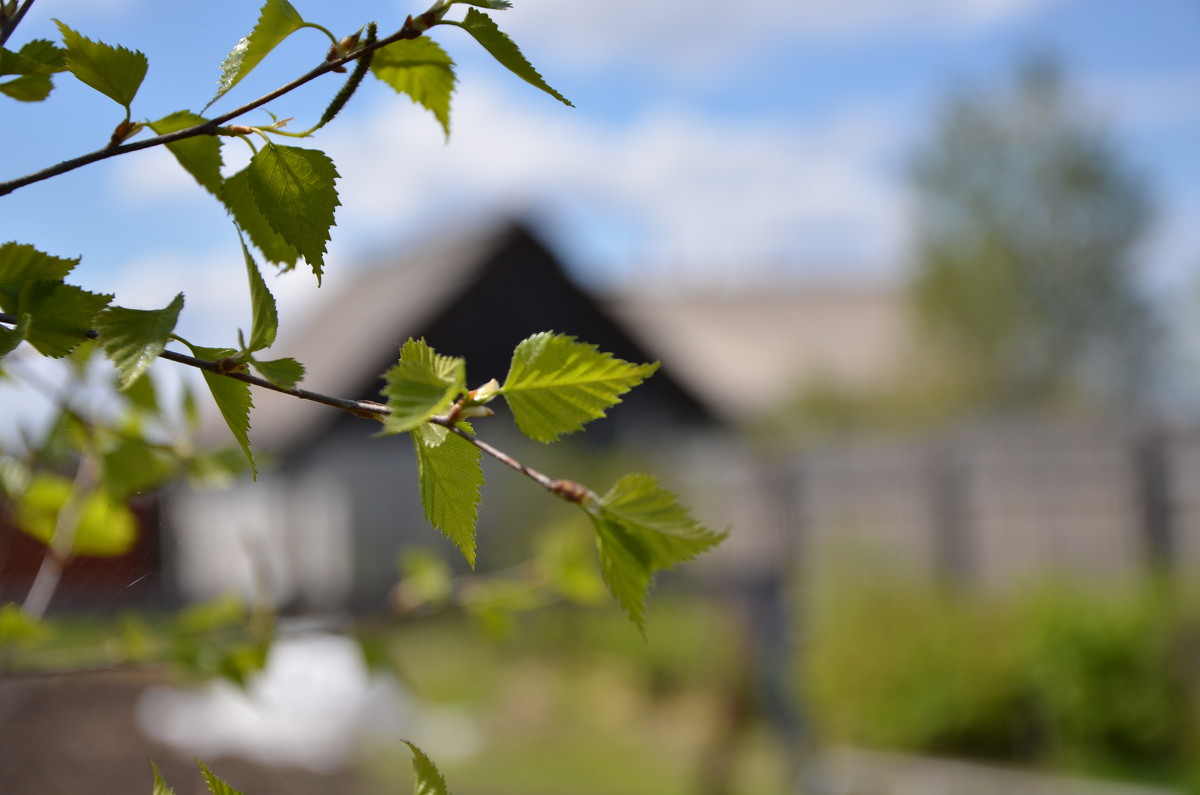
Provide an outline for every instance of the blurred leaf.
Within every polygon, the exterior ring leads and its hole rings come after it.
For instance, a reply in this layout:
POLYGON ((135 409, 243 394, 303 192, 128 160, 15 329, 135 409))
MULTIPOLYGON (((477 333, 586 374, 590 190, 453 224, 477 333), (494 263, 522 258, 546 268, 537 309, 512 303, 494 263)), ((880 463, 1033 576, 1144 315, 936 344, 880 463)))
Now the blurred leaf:
POLYGON ((247 460, 240 449, 231 447, 194 456, 187 461, 187 473, 189 482, 193 487, 218 490, 228 488, 234 481, 245 473, 248 467, 247 460))
POLYGON ((382 392, 392 413, 384 419, 385 435, 409 431, 419 426, 431 417, 446 411, 465 388, 465 362, 461 358, 439 355, 422 340, 410 339, 401 347, 399 362, 385 373, 386 385, 382 392))
POLYGON ((497 27, 489 15, 470 8, 461 26, 466 30, 501 64, 532 85, 544 91, 568 106, 573 104, 548 85, 520 51, 515 43, 497 27))
MULTIPOLYGON (((129 551, 137 540, 138 525, 135 518, 123 502, 115 500, 103 491, 95 491, 83 497, 70 549, 70 554, 102 557, 122 555, 129 551)), ((54 474, 44 472, 35 474, 28 488, 16 507, 16 517, 20 529, 48 546, 54 544, 60 513, 68 504, 75 488, 72 481, 54 474)))
POLYGON ((417 38, 397 41, 376 51, 371 66, 372 72, 381 80, 398 92, 404 94, 433 113, 441 125, 447 137, 450 133, 450 104, 456 81, 453 60, 437 43, 426 37, 422 36, 417 38))
POLYGON ((179 315, 184 305, 184 296, 181 292, 162 310, 137 310, 114 306, 109 307, 96 316, 94 324, 98 333, 98 342, 119 373, 121 388, 126 389, 136 382, 164 350, 166 344, 178 321, 179 315))
POLYGON ((413 754, 413 764, 415 779, 415 795, 448 795, 448 793, 444 779, 434 764, 424 752, 414 744, 406 740, 401 740, 409 747, 413 754))
POLYGON ((401 579, 401 591, 405 601, 404 608, 411 609, 419 606, 440 604, 448 599, 452 593, 452 574, 448 565, 440 556, 428 550, 418 548, 405 551, 400 562, 401 579))
POLYGON ((141 411, 151 414, 157 414, 159 410, 157 391, 154 379, 148 375, 144 378, 139 378, 124 391, 124 397, 132 406, 141 411))
POLYGON ((423 425, 411 431, 417 462, 421 501, 426 518, 458 548, 472 568, 475 564, 475 533, 481 489, 485 481, 481 465, 482 453, 472 444, 452 433, 439 434, 423 425))
POLYGON ((26 614, 18 604, 11 603, 0 606, 0 650, 38 640, 47 634, 46 628, 26 614))
POLYGON ((303 256, 320 282, 326 246, 331 228, 334 224, 334 210, 340 204, 335 185, 338 174, 331 159, 323 151, 269 144, 254 154, 249 165, 249 186, 256 205, 272 229, 303 256))
MULTIPOLYGON (((219 137, 214 135, 199 135, 167 143, 166 147, 175 157, 183 168, 203 187, 215 196, 221 197, 223 180, 221 175, 222 161, 221 147, 222 143, 219 137)), ((163 135, 192 127, 204 123, 206 119, 188 110, 181 110, 148 124, 157 135, 163 135)))
POLYGON ((164 483, 175 474, 176 466, 174 460, 140 439, 121 439, 116 447, 104 456, 104 486, 114 499, 125 500, 139 492, 156 488, 164 483))
POLYGON ((107 96, 128 109, 144 78, 148 67, 147 59, 142 53, 89 40, 59 21, 55 20, 66 46, 66 67, 77 79, 107 96))
POLYGON ((176 626, 181 634, 199 635, 211 633, 217 630, 243 625, 248 614, 248 610, 243 600, 232 594, 225 594, 214 599, 187 607, 179 613, 175 621, 176 626))
POLYGON ((620 479, 609 492, 593 504, 584 506, 596 529, 602 573, 611 593, 644 634, 644 605, 656 571, 669 569, 720 543, 728 533, 714 533, 693 520, 674 494, 661 487, 653 477, 643 474, 631 474, 620 479))
POLYGON ((250 186, 250 167, 248 166, 224 181, 220 194, 220 198, 232 215, 236 224, 250 239, 268 261, 292 268, 300 259, 300 252, 272 228, 267 219, 259 209, 250 186))
POLYGON ((221 75, 218 85, 218 92, 208 104, 212 104, 226 93, 263 60, 276 46, 305 25, 303 18, 287 0, 268 0, 263 6, 257 23, 250 35, 241 39, 221 64, 221 75))
POLYGON ((640 383, 658 369, 658 363, 635 365, 598 351, 596 346, 578 342, 571 336, 542 332, 522 341, 514 352, 509 373, 501 390, 521 431, 529 437, 542 442, 554 442, 561 436, 581 429, 585 423, 605 416, 605 410, 620 402, 619 396, 640 383))

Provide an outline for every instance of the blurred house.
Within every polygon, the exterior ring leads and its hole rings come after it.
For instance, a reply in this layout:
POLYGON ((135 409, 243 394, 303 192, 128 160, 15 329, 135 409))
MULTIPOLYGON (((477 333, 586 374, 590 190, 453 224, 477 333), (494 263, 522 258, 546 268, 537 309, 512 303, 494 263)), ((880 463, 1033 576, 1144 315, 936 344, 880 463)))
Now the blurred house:
MULTIPOLYGON (((750 565, 771 564, 783 539, 775 483, 763 479, 758 462, 735 431, 738 425, 787 399, 806 378, 822 377, 864 385, 890 367, 905 325, 895 294, 850 289, 729 296, 643 292, 617 296, 595 296, 574 284, 559 259, 525 228, 514 224, 362 271, 292 338, 275 347, 283 355, 295 356, 309 368, 303 387, 333 395, 378 399, 382 373, 396 361, 399 346, 409 337, 424 338, 439 352, 466 357, 470 385, 505 376, 515 343, 541 330, 563 331, 632 362, 662 360, 663 368, 582 435, 551 447, 525 441, 502 416, 477 424, 479 433, 536 467, 571 478, 610 476, 603 462, 622 458, 621 467, 652 471, 694 503, 700 519, 715 526, 736 525, 739 530, 726 555, 750 565)), ((315 606, 377 601, 395 580, 397 551, 416 542, 451 549, 425 522, 417 498, 415 465, 407 436, 375 440, 371 423, 320 405, 255 390, 251 437, 257 452, 274 457, 280 465, 253 483, 222 493, 181 493, 171 501, 174 559, 182 592, 195 598, 231 587, 315 606)), ((499 487, 485 490, 480 527, 481 558, 487 563, 497 526, 527 515, 545 501, 512 473, 492 469, 486 473, 499 487)), ((588 480, 598 490, 609 482, 588 480)))

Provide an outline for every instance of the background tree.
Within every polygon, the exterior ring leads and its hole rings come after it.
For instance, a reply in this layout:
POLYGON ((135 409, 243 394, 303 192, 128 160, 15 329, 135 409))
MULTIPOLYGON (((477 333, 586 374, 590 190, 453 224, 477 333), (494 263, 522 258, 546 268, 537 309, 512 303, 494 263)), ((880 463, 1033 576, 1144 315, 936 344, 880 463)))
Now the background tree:
POLYGON ((1001 97, 961 96, 949 104, 927 147, 915 159, 917 269, 911 292, 921 329, 972 401, 1010 407, 1041 405, 1081 394, 1107 401, 1133 398, 1146 384, 1155 325, 1149 305, 1138 293, 1134 263, 1136 246, 1152 217, 1145 186, 1098 124, 1074 103, 1058 68, 1048 59, 1035 59, 1021 68, 1013 92, 1001 97))

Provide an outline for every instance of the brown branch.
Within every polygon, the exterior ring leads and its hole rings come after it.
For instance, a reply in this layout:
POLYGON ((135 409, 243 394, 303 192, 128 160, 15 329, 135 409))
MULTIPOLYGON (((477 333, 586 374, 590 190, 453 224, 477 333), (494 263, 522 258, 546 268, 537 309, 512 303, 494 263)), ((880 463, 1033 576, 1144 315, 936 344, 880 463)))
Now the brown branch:
POLYGON ((441 11, 431 10, 414 18, 408 17, 401 29, 388 36, 345 55, 324 61, 309 72, 253 101, 197 125, 144 140, 107 147, 54 165, 23 177, 0 183, 0 197, 28 185, 43 181, 108 158, 197 136, 222 134, 222 125, 292 91, 325 74, 336 71, 345 64, 373 51, 401 40, 416 38, 438 21, 441 11))

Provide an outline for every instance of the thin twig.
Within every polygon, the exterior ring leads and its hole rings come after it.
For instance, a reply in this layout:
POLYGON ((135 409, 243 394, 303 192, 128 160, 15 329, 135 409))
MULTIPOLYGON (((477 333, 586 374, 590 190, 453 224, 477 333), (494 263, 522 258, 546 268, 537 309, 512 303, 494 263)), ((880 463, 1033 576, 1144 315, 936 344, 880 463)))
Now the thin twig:
POLYGON ((27 12, 32 6, 35 0, 25 0, 22 4, 16 11, 12 18, 0 27, 0 46, 5 44, 20 23, 27 12))
MULTIPOLYGON (((0 183, 0 197, 18 189, 111 157, 202 135, 219 135, 223 124, 260 107, 353 60, 397 41, 418 38, 429 25, 428 21, 416 23, 411 15, 400 30, 370 45, 333 59, 324 61, 309 72, 253 101, 197 125, 147 139, 104 148, 54 165, 23 177, 0 183)), ((416 19, 426 19, 430 12, 426 12, 416 19)))
MULTIPOLYGON (((381 420, 393 412, 387 405, 373 401, 348 399, 297 388, 288 388, 241 370, 230 370, 223 364, 168 350, 164 350, 158 357, 170 361, 234 379, 262 388, 336 408, 358 417, 381 420)), ((523 464, 502 451, 468 433, 458 424, 458 420, 445 416, 434 416, 427 421, 446 428, 498 461, 529 478, 548 491, 569 502, 586 504, 597 499, 596 495, 583 485, 569 480, 552 478, 523 464)), ((17 318, 10 314, 0 312, 0 324, 17 325, 17 318)), ((88 338, 94 339, 98 336, 96 330, 86 332, 88 338)))

